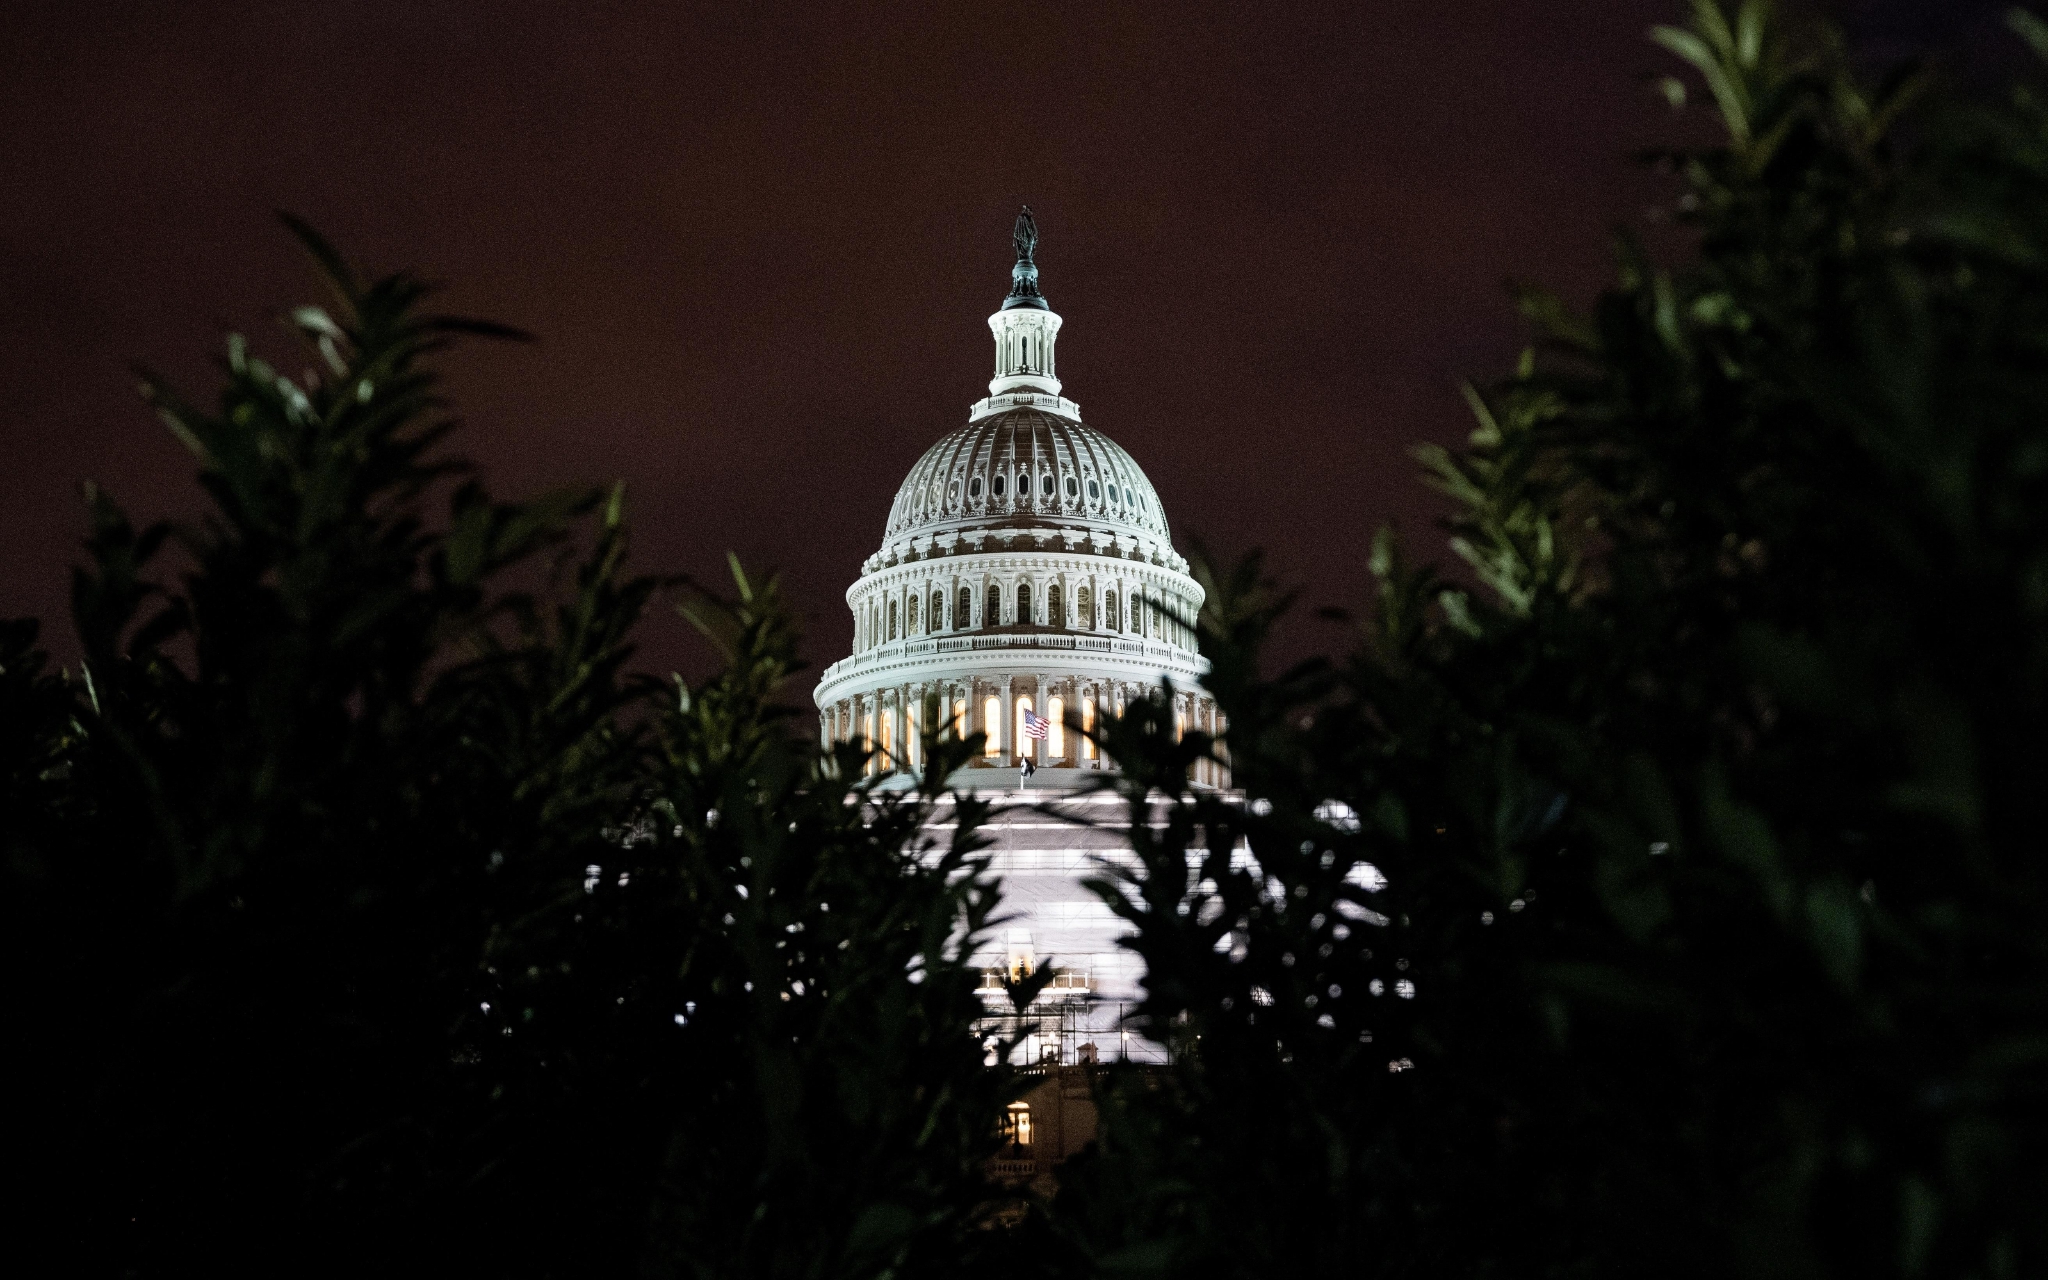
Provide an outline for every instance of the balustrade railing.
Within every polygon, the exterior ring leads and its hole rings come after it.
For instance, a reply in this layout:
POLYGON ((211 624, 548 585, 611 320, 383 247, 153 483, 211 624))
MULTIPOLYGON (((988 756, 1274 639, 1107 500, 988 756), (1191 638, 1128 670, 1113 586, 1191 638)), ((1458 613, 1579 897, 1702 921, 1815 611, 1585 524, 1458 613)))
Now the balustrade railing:
POLYGON ((825 668, 820 678, 827 681, 870 664, 926 654, 1021 648, 1065 649, 1103 653, 1126 654, 1173 660, 1185 656, 1190 652, 1177 647, 1140 640, 1123 640, 1104 635, 1057 633, 966 635, 893 642, 844 657, 825 668))

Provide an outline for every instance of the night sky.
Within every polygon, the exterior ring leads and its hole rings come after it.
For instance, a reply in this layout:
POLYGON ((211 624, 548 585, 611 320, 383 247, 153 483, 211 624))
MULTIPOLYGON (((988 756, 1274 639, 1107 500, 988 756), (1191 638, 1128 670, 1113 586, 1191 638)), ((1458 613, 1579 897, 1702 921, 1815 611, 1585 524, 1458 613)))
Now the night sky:
MULTIPOLYGON (((1673 68, 1644 32, 1679 15, 1680 0, 1447 0, 1337 5, 979 3, 944 6, 281 2, 8 0, 0 25, 0 615, 41 615, 52 650, 72 657, 65 585, 83 527, 78 481, 98 479, 138 517, 195 514, 194 462, 136 399, 129 365, 140 360, 210 400, 221 336, 236 328, 285 356, 276 311, 319 294, 272 210, 302 214, 369 268, 410 267, 447 284, 441 306, 535 332, 533 346, 469 345, 445 364, 467 426, 457 442, 505 496, 571 483, 629 481, 638 567, 715 578, 730 547, 752 565, 778 567, 811 622, 810 659, 821 665, 845 653, 851 630, 842 600, 909 466, 985 392, 993 353, 984 320, 1007 292, 1011 218, 1028 201, 1040 217, 1042 286, 1065 321, 1058 357, 1067 395, 1147 469, 1185 551, 1192 535, 1227 553, 1258 545, 1312 603, 1357 604, 1372 532, 1390 518, 1432 552, 1434 507, 1405 450, 1467 429, 1456 381, 1502 372, 1523 342, 1503 282, 1537 280, 1583 302, 1606 279, 1611 228, 1638 223, 1662 194, 1629 153, 1701 129, 1653 104, 1645 79, 1673 68)), ((2000 4, 1850 4, 1862 46, 1880 54, 1924 40, 1986 43, 2000 4)), ((662 612, 641 631, 645 666, 702 665, 686 623, 662 612)), ((1289 650, 1337 640, 1303 620, 1289 650)))

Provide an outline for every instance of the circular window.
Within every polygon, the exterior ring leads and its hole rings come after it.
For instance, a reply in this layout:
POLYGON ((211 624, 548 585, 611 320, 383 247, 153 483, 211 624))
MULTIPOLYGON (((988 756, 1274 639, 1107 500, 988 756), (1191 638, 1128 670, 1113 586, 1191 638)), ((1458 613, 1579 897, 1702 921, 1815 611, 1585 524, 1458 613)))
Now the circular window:
POLYGON ((1088 495, 1091 501, 1100 498, 1100 490, 1098 482, 1091 478, 1087 483, 1088 495))
POLYGON ((977 498, 980 496, 982 483, 981 479, 978 475, 970 479, 968 491, 970 497, 977 498))
POLYGON ((1041 493, 1047 497, 1055 496, 1056 482, 1052 474, 1048 473, 1041 478, 1041 493))
POLYGON ((1072 475, 1065 478, 1065 490, 1066 494, 1070 499, 1078 496, 1079 490, 1078 482, 1072 475))
POLYGON ((997 497, 1005 495, 1006 479, 1003 474, 999 473, 992 477, 991 488, 992 494, 997 497))

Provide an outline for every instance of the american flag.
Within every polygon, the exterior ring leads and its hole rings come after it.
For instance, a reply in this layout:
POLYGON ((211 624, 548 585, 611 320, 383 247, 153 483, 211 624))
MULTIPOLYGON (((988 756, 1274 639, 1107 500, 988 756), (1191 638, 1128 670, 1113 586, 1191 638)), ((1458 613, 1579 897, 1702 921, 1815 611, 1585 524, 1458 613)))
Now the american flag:
POLYGON ((1027 709, 1024 713, 1024 733, 1027 738, 1036 739, 1047 739, 1049 732, 1050 722, 1046 719, 1027 709))

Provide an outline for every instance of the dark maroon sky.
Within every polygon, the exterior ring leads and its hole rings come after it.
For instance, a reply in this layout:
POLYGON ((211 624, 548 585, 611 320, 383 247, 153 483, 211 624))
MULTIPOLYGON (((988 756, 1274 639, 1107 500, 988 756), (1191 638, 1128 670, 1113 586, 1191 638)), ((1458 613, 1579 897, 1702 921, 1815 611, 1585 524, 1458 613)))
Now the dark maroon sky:
MULTIPOLYGON (((984 392, 992 354, 984 319, 1007 289, 1009 220, 1026 200, 1040 213, 1044 288, 1065 319, 1060 364, 1069 395, 1147 468, 1178 532, 1232 551, 1258 544, 1319 603, 1357 600, 1372 530, 1391 517, 1428 542, 1432 504, 1414 480, 1407 445, 1465 430, 1455 379, 1499 372, 1521 343, 1501 282, 1535 278, 1582 299, 1604 278, 1610 226, 1637 219, 1656 191, 1624 158, 1677 127, 1647 100, 1644 75, 1669 68, 1643 32, 1678 13, 1678 0, 1435 0, 1340 4, 718 5, 319 0, 272 3, 9 0, 0 18, 0 614, 39 614, 58 653, 70 651, 63 595, 81 524, 76 482, 99 478, 140 517, 197 510, 192 461, 136 402, 126 365, 141 359, 200 392, 228 327, 277 345, 270 314, 315 293, 271 210, 298 211, 371 267, 411 266, 448 283, 445 306, 535 331, 537 346, 470 348, 450 361, 451 390, 471 424, 459 441, 502 493, 627 478, 643 568, 717 575, 725 549, 780 568, 813 622, 812 659, 838 657, 850 632, 841 601, 909 465, 984 392)), ((1984 29, 1994 4, 1853 5, 1865 38, 1882 46, 1984 29)), ((664 614, 642 636, 650 664, 694 663, 683 624, 664 614)))

